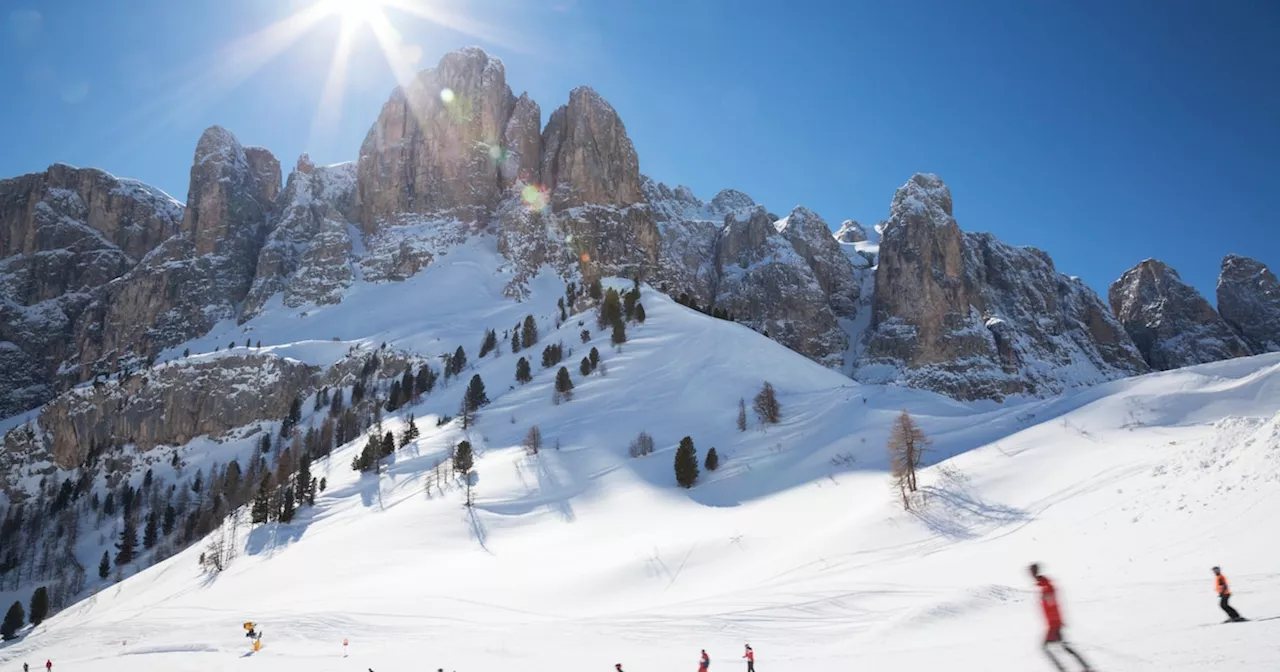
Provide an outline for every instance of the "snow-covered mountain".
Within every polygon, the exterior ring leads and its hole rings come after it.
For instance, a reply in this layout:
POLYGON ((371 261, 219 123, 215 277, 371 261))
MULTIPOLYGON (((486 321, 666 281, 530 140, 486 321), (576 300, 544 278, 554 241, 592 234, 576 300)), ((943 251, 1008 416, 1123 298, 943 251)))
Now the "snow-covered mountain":
MULTIPOLYGON (((456 609, 433 636, 454 643, 459 668, 595 669, 616 650, 642 669, 668 665, 665 653, 633 645, 657 638, 696 648, 702 638, 749 637, 780 653, 770 669, 832 669, 853 653, 886 662, 894 642, 921 632, 970 643, 920 656, 949 659, 991 643, 955 628, 946 614, 974 609, 1001 620, 1024 606, 1014 580, 970 567, 942 588, 914 582, 915 573, 983 557, 968 540, 1039 555, 1038 539, 1065 524, 1086 531, 1096 549, 1125 548, 1121 533, 1086 526, 1087 514, 1115 498, 1085 485, 1114 469, 1116 486, 1195 503, 1217 522, 1244 510, 1200 495, 1200 488, 1272 488, 1277 367, 1275 354, 1120 381, 1158 368, 1275 350, 1276 280, 1259 261, 1224 259, 1216 333, 1240 347, 1175 363, 1157 365, 1134 323, 1169 329, 1185 291, 1134 285, 1114 313, 1078 279, 1059 273, 1046 253, 959 229, 949 188, 936 175, 915 174, 892 197, 888 219, 871 228, 846 220, 838 229, 802 205, 778 215, 732 188, 706 200, 647 178, 617 110, 589 87, 574 89, 544 123, 538 103, 509 89, 502 61, 466 48, 390 95, 353 162, 317 167, 303 154, 284 182, 275 156, 213 126, 196 143, 186 206, 143 184, 65 165, 0 183, 0 519, 0 607, 46 586, 58 616, 0 654, 0 664, 43 648, 108 669, 118 663, 63 637, 73 631, 133 642, 143 665, 221 667, 220 619, 275 619, 281 670, 301 666, 292 656, 340 632, 379 643, 367 667, 404 666, 385 615, 456 609), (928 507, 904 515, 886 494, 884 446, 891 422, 906 407, 934 440, 928 507), (722 463, 689 490, 674 488, 671 453, 687 434, 702 460, 713 445, 722 463), (461 477, 445 472, 461 439, 475 449, 474 508, 460 507, 461 477), (761 424, 748 409, 768 381, 784 407, 781 424, 761 424), (520 631, 504 651, 458 631, 464 622, 520 631), (368 553, 410 590, 374 608, 363 596, 386 591, 368 553), (1224 471, 1206 482, 1154 473, 1208 459, 1224 471), (338 585, 329 603, 287 586, 289 576, 338 585), (1057 523, 1053 493, 1084 490, 1057 523), (640 431, 653 436, 654 455, 627 456, 640 431), (794 522, 814 511, 843 511, 815 529, 794 522), (910 586, 895 596, 867 593, 870 580, 910 586), (484 387, 479 413, 463 413, 475 380, 484 387), (178 631, 149 613, 168 609, 190 624, 178 631), (545 569, 545 590, 524 581, 530 564, 545 569), (544 448, 534 457, 522 446, 536 425, 544 448), (132 558, 117 551, 131 528, 140 540, 132 558), (512 655, 536 642, 566 654, 512 655), (749 625, 762 603, 771 627, 749 625), (1098 436, 1129 450, 1100 453, 1098 436), (1141 479, 1148 467, 1168 493, 1141 479), (581 655, 567 644, 594 641, 581 655)), ((1275 510, 1266 489, 1244 519, 1275 510)))

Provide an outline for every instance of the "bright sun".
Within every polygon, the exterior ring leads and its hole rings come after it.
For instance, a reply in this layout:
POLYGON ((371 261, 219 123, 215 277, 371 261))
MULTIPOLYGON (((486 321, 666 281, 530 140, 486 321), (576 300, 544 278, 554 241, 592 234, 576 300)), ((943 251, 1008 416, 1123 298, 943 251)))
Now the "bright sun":
POLYGON ((380 11, 385 3, 381 0, 323 0, 326 14, 341 16, 345 28, 354 28, 370 22, 380 11))

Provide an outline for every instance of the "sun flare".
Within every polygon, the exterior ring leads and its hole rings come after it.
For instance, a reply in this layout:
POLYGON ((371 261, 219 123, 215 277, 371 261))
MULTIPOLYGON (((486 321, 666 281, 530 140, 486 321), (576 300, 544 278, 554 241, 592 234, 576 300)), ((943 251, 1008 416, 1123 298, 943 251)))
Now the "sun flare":
POLYGON ((371 22, 385 4, 382 0, 322 0, 325 14, 341 16, 344 28, 354 28, 371 22))

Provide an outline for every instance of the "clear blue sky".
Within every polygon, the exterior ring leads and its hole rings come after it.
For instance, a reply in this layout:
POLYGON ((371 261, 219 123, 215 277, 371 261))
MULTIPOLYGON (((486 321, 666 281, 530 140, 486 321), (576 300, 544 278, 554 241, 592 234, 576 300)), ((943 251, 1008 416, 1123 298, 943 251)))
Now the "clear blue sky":
MULTIPOLYGON (((1280 269, 1280 218, 1274 205, 1280 184, 1280 6, 1275 0, 893 0, 821 2, 706 0, 412 0, 449 14, 452 28, 397 10, 384 11, 403 39, 396 61, 429 68, 446 51, 476 43, 504 59, 512 89, 529 91, 548 116, 574 85, 591 84, 618 109, 639 152, 642 171, 666 183, 685 183, 706 199, 725 186, 741 189, 780 214, 797 204, 810 206, 833 224, 850 217, 870 225, 885 217, 894 190, 914 172, 938 172, 952 188, 960 226, 1047 250, 1062 272, 1080 276, 1101 293, 1125 269, 1148 256, 1164 259, 1211 298, 1222 255, 1246 253, 1280 269)), ((341 102, 320 105, 342 19, 330 16, 276 55, 259 39, 246 39, 316 0, 7 0, 0 20, 1 176, 38 171, 59 160, 150 182, 184 200, 194 145, 203 127, 220 123, 246 143, 271 148, 288 170, 303 150, 322 164, 355 159, 361 141, 396 81, 367 23, 357 31, 341 102)))

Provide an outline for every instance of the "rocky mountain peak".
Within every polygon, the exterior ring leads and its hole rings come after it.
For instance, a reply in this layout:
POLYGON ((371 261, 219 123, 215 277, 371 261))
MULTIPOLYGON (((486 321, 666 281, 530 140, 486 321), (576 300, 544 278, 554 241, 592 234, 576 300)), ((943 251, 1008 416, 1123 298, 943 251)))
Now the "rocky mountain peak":
POLYGON ((310 174, 315 170, 315 166, 307 153, 304 153, 299 156, 294 169, 296 173, 306 174, 310 174))
POLYGON ((571 91, 568 103, 553 112, 542 134, 543 156, 541 164, 541 183, 551 190, 551 207, 560 210, 585 205, 627 206, 643 201, 640 179, 638 156, 615 109, 590 87, 577 87, 571 91))
POLYGON ((753 199, 748 195, 740 191, 733 189, 724 189, 717 193, 715 197, 711 200, 710 205, 713 210, 725 213, 735 210, 750 208, 756 205, 753 199))
POLYGON ((919 173, 912 176, 910 180, 897 190, 891 205, 891 216, 889 221, 908 219, 931 222, 944 226, 953 217, 951 192, 940 177, 935 174, 919 173))
POLYGON ((541 139, 541 113, 539 105, 529 97, 527 93, 523 93, 515 102, 503 133, 503 141, 500 168, 503 190, 508 189, 517 182, 532 184, 537 182, 542 150, 541 139))
POLYGON ((501 198, 503 181, 498 172, 504 149, 504 135, 516 101, 505 80, 505 65, 476 47, 447 53, 435 68, 421 72, 412 83, 395 91, 384 106, 361 147, 357 171, 357 194, 362 228, 368 233, 376 233, 382 225, 399 222, 407 215, 423 215, 436 219, 455 219, 471 224, 486 220, 501 198))
POLYGON ((1230 254, 1222 260, 1221 271, 1216 290, 1218 309, 1222 318, 1230 325, 1258 352, 1280 351, 1280 285, 1275 274, 1263 263, 1252 258, 1230 254))
POLYGON ((853 243, 866 241, 868 239, 865 230, 860 223, 853 220, 844 220, 841 225, 834 235, 835 239, 842 243, 853 243))
POLYGON ((235 240, 244 239, 244 245, 256 248, 265 232, 265 225, 281 183, 279 161, 268 151, 261 148, 244 148, 230 132, 218 125, 204 131, 197 145, 191 170, 187 207, 181 229, 194 240, 196 255, 228 252, 235 240))
POLYGON ((1109 300, 1113 312, 1123 325, 1150 366, 1158 371, 1253 354, 1248 345, 1230 328, 1197 290, 1182 280, 1176 271, 1163 262, 1155 259, 1146 259, 1124 273, 1109 289, 1109 300))

